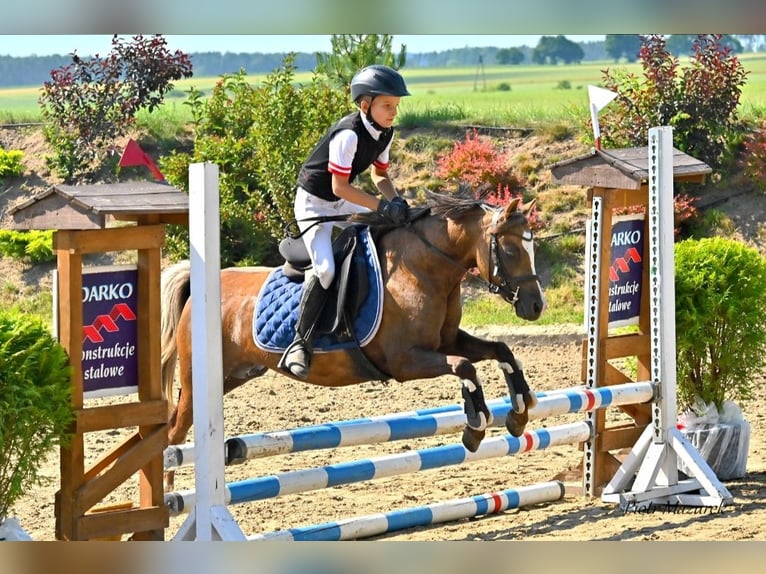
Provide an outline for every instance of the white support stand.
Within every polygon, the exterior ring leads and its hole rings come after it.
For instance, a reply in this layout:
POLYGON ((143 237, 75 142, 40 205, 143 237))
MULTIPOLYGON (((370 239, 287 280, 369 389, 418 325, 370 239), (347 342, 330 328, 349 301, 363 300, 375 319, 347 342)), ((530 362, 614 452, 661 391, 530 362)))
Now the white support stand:
POLYGON ((651 347, 651 381, 659 390, 652 406, 652 424, 647 427, 618 471, 603 491, 602 501, 619 503, 620 507, 627 510, 639 510, 651 505, 672 505, 720 507, 733 502, 733 497, 693 446, 676 428, 676 356, 675 333, 674 236, 672 127, 656 127, 649 130, 649 206, 648 210, 649 236, 651 347), (692 477, 678 481, 678 457, 691 469, 692 477))
POLYGON ((191 277, 193 416, 196 449, 195 472, 196 503, 190 514, 173 539, 188 541, 247 540, 225 504, 223 389, 220 277, 220 236, 218 166, 210 163, 197 163, 189 166, 189 222, 191 277))

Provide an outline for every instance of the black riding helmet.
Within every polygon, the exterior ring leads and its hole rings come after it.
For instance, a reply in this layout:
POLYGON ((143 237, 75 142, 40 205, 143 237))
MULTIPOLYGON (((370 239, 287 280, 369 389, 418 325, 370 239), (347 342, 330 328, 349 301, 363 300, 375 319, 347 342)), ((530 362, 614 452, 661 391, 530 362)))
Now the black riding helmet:
MULTIPOLYGON (((370 96, 374 98, 381 95, 401 97, 410 95, 403 77, 394 69, 384 65, 370 65, 359 71, 353 78, 350 85, 352 99, 358 106, 362 96, 370 96)), ((384 132, 384 128, 374 121, 369 110, 365 116, 372 126, 384 132)))
POLYGON ((384 65, 371 65, 364 68, 355 75, 350 83, 351 96, 354 102, 359 103, 359 99, 364 95, 368 95, 373 97, 383 95, 401 97, 410 95, 403 77, 394 69, 384 65))

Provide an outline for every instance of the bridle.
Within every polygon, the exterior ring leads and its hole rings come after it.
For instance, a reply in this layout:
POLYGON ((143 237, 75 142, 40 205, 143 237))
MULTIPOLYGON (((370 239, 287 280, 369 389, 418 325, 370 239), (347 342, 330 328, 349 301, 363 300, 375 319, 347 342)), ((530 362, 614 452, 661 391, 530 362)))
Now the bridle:
MULTIPOLYGON (((522 284, 529 281, 534 281, 539 282, 539 276, 536 274, 529 274, 518 277, 509 277, 507 270, 502 260, 498 254, 498 239, 495 233, 490 234, 489 250, 490 276, 490 281, 486 281, 489 291, 494 294, 499 294, 507 301, 514 305, 519 299, 518 295, 522 284), (499 283, 492 283, 492 277, 499 279, 499 283)), ((531 232, 527 232, 523 234, 508 233, 519 238, 523 241, 532 241, 533 237, 531 232)))

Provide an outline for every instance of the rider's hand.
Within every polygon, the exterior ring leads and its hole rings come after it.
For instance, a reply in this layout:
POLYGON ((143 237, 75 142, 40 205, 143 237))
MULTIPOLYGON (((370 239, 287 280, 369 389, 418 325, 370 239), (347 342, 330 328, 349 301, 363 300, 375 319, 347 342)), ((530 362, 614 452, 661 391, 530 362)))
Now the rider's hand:
POLYGON ((377 208, 377 212, 394 224, 399 225, 406 223, 408 221, 409 213, 409 209, 405 199, 396 197, 394 200, 381 199, 377 208))

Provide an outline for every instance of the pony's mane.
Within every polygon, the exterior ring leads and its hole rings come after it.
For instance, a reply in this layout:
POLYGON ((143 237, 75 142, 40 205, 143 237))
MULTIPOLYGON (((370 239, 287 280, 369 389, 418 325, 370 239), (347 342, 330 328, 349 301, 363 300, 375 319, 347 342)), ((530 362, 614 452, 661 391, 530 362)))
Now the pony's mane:
POLYGON ((461 185, 456 193, 452 195, 447 195, 425 190, 426 199, 432 214, 435 216, 447 219, 458 220, 477 208, 482 208, 483 202, 475 197, 468 186, 461 185))
MULTIPOLYGON (((481 200, 487 190, 478 190, 475 197, 473 190, 467 185, 461 184, 456 193, 450 195, 424 190, 427 206, 433 216, 446 219, 459 220, 470 212, 479 208, 484 209, 489 205, 481 200)), ((379 214, 375 212, 364 212, 351 215, 349 220, 358 223, 374 227, 392 227, 392 224, 379 214)))

